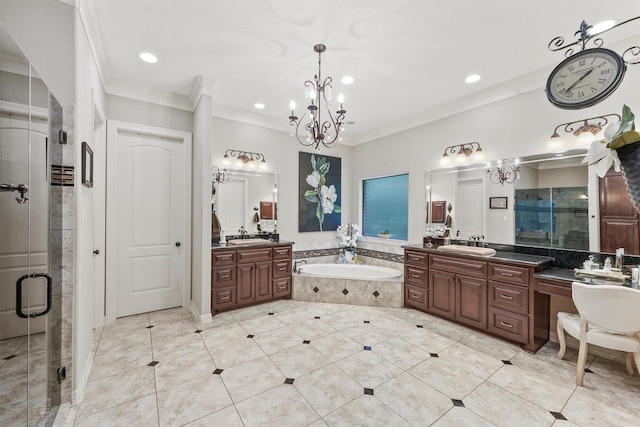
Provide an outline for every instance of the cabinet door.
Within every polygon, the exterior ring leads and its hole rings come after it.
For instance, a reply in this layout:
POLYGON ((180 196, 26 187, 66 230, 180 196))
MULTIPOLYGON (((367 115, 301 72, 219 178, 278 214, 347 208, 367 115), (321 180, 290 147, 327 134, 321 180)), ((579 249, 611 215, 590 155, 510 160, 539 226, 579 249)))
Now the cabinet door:
POLYGON ((487 280, 460 275, 456 275, 456 321, 480 328, 486 329, 487 325, 487 280))
POLYGON ((237 286, 237 304, 242 305, 254 302, 256 299, 254 274, 254 264, 239 264, 237 267, 237 278, 236 282, 237 286))
POLYGON ((255 276, 254 274, 255 281, 256 301, 260 301, 272 298, 271 273, 272 262, 263 262, 255 264, 255 276))
POLYGON ((429 290, 428 294, 429 304, 429 312, 442 316, 453 319, 455 318, 455 275, 451 273, 432 270, 429 275, 429 290))

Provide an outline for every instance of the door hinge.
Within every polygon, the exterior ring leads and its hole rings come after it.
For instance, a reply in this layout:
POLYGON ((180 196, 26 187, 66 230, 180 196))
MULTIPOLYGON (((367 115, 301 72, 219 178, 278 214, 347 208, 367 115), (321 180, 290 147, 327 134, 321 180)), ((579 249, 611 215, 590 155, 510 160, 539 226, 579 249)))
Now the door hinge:
POLYGON ((62 381, 66 380, 66 367, 62 367, 57 369, 57 380, 58 384, 61 384, 62 381))

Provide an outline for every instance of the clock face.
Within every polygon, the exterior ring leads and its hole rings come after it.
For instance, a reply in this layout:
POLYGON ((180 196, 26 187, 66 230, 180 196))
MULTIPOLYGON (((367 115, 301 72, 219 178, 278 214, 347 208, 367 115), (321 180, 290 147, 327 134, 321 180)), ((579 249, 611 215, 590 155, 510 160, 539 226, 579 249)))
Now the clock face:
POLYGON ((546 91, 549 101, 560 108, 571 109, 579 109, 589 107, 601 101, 614 92, 622 80, 626 67, 625 63, 617 53, 608 49, 600 48, 595 48, 582 51, 567 58, 554 69, 547 80, 546 91))

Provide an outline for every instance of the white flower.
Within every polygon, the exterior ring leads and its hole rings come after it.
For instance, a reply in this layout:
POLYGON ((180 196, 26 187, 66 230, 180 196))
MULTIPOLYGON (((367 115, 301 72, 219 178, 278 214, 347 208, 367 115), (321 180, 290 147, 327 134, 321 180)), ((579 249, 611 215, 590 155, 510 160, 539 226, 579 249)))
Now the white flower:
POLYGON ((333 212, 334 208, 334 203, 337 198, 337 196, 334 185, 327 186, 323 185, 320 190, 321 202, 324 215, 325 214, 329 214, 333 212))
POLYGON ((316 188, 318 185, 320 181, 320 173, 317 171, 313 171, 311 174, 306 177, 306 181, 311 187, 316 188))
POLYGON ((594 170, 599 177, 604 177, 607 172, 613 163, 616 172, 620 172, 620 162, 616 150, 612 150, 606 146, 609 144, 605 141, 594 141, 591 146, 588 155, 583 159, 582 163, 587 163, 594 166, 594 170))

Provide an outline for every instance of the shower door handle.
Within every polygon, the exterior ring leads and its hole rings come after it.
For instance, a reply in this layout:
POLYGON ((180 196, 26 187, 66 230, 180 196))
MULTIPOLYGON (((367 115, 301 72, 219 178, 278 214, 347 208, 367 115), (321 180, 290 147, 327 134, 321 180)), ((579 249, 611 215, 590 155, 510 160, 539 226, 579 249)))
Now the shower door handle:
POLYGON ((17 280, 16 285, 16 313, 19 317, 24 318, 33 318, 45 315, 51 310, 52 294, 52 279, 48 274, 44 273, 33 273, 29 275, 24 275, 17 280), (22 312, 22 283, 25 279, 30 278, 38 278, 43 276, 47 281, 47 300, 45 310, 41 312, 37 312, 31 313, 26 314, 22 312))

